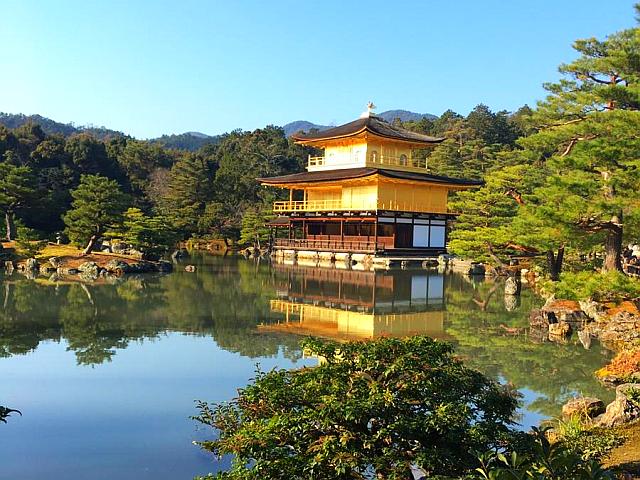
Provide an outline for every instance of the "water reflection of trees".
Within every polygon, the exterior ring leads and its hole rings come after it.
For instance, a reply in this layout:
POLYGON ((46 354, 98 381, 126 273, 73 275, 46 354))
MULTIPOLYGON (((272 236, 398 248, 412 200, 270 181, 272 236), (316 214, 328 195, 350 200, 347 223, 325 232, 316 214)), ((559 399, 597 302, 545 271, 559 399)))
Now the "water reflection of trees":
POLYGON ((506 379, 520 389, 527 388, 541 395, 528 408, 549 416, 558 415, 560 406, 569 398, 578 393, 609 399, 613 394, 594 379, 593 371, 602 366, 611 353, 595 344, 586 351, 576 338, 564 345, 548 342, 541 342, 528 335, 528 315, 532 308, 539 306, 540 300, 528 290, 524 290, 518 307, 510 312, 505 307, 503 286, 498 283, 488 282, 472 283, 457 275, 447 278, 446 298, 447 308, 446 332, 455 338, 457 352, 468 362, 486 374, 498 379, 506 379))
POLYGON ((69 350, 75 353, 78 364, 97 364, 111 359, 118 349, 126 348, 130 341, 143 341, 169 331, 213 337, 220 347, 249 357, 272 356, 281 351, 292 360, 301 356, 297 340, 285 336, 255 335, 255 325, 270 315, 268 299, 274 294, 269 288, 269 270, 243 261, 218 261, 213 263, 206 263, 195 273, 178 272, 165 276, 128 277, 111 284, 52 284, 28 280, 18 275, 2 278, 3 302, 0 309, 0 355, 5 356, 28 353, 36 348, 41 341, 66 339, 69 350))
MULTIPOLYGON (((314 302, 331 290, 328 282, 316 282, 303 270, 284 271, 241 259, 226 259, 205 256, 189 260, 199 266, 195 273, 178 271, 166 276, 127 277, 110 284, 54 284, 28 280, 17 274, 0 279, 0 356, 24 354, 35 349, 43 341, 65 341, 79 364, 97 364, 109 360, 129 343, 155 338, 168 331, 210 337, 223 349, 253 358, 281 354, 293 359, 300 358, 299 336, 282 333, 258 333, 256 326, 285 317, 269 308, 271 300, 291 291, 302 302, 309 294, 314 302)), ((537 343, 528 334, 528 313, 541 302, 526 288, 519 301, 505 304, 503 286, 490 281, 473 282, 461 276, 447 275, 444 286, 444 305, 427 307, 444 310, 446 336, 456 343, 458 353, 472 365, 495 378, 506 379, 519 388, 526 388, 541 394, 529 408, 548 415, 557 415, 561 403, 576 392, 608 399, 611 395, 593 379, 592 372, 604 364, 609 354, 596 345, 585 351, 577 341, 564 345, 537 343)), ((372 283, 369 272, 356 287, 348 283, 340 284, 340 303, 349 304, 348 300, 369 301, 373 294, 366 289, 376 288, 376 302, 389 303, 390 299, 411 295, 414 272, 380 273, 372 283)), ((324 309, 332 309, 331 302, 324 302, 324 309)))

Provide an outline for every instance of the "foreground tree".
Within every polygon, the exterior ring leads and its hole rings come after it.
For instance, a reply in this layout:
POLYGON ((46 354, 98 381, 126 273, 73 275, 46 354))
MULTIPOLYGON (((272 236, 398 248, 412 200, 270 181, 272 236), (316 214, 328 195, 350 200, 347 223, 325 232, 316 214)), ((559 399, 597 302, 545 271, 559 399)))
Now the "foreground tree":
POLYGON ((453 357, 450 344, 418 336, 405 339, 385 338, 370 342, 332 343, 308 340, 303 343, 308 352, 324 360, 318 367, 289 371, 258 372, 255 382, 239 392, 239 397, 231 403, 212 406, 201 402, 198 421, 217 430, 217 440, 199 442, 203 448, 217 455, 233 454, 233 465, 229 471, 219 473, 214 479, 297 479, 410 478, 411 467, 422 469, 428 475, 459 475, 478 464, 474 452, 494 448, 510 435, 509 426, 517 404, 514 395, 453 357))
POLYGON ((34 189, 34 183, 30 168, 25 166, 16 166, 9 163, 0 163, 0 211, 3 211, 5 216, 6 236, 7 241, 11 241, 15 239, 16 232, 15 223, 15 216, 17 208, 24 207, 28 200, 33 195, 34 189))
POLYGON ((635 28, 613 34, 604 40, 589 39, 576 41, 574 47, 581 56, 573 62, 559 67, 565 78, 556 84, 545 85, 551 94, 539 106, 532 118, 539 132, 520 141, 525 148, 536 153, 545 162, 550 174, 545 185, 536 193, 540 201, 539 207, 552 227, 562 225, 587 242, 600 242, 604 255, 603 271, 621 270, 621 253, 624 233, 640 206, 640 139, 637 134, 640 127, 640 29, 635 28))
POLYGON ((98 175, 83 175, 77 188, 71 192, 73 198, 72 207, 64 216, 65 230, 71 241, 79 245, 86 245, 83 251, 84 256, 92 252, 97 241, 107 230, 116 228, 122 221, 122 214, 126 206, 126 197, 121 191, 117 182, 98 175))

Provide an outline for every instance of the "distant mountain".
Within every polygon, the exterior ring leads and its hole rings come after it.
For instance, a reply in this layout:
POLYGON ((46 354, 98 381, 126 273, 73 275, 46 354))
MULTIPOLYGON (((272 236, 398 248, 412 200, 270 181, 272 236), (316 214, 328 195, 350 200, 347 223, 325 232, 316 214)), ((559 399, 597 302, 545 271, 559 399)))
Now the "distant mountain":
POLYGON ((409 111, 405 110, 397 109, 399 110, 391 110, 383 112, 377 115, 389 122, 393 122, 397 118, 403 122, 412 121, 418 121, 425 117, 428 119, 433 120, 437 118, 437 116, 432 114, 426 113, 422 114, 409 111))
POLYGON ((196 151, 205 145, 219 143, 221 135, 211 136, 198 132, 186 132, 182 134, 161 135, 163 136, 149 140, 159 144, 167 148, 192 151, 196 151))
POLYGON ((57 134, 65 136, 69 136, 79 133, 87 133, 92 135, 97 138, 102 140, 114 137, 122 137, 126 136, 124 133, 102 127, 96 127, 92 125, 84 126, 76 126, 70 123, 61 123, 40 115, 11 114, 0 112, 0 124, 8 128, 16 128, 30 122, 40 125, 43 131, 48 135, 57 134))
MULTIPOLYGON (((401 110, 390 110, 377 114, 378 116, 391 123, 397 118, 404 122, 409 121, 418 121, 425 117, 429 119, 434 119, 438 116, 428 113, 422 114, 405 110, 401 110)), ((303 120, 299 120, 287 124, 283 126, 286 136, 288 137, 295 133, 303 131, 307 132, 314 128, 321 131, 332 127, 330 126, 317 124, 303 120)))

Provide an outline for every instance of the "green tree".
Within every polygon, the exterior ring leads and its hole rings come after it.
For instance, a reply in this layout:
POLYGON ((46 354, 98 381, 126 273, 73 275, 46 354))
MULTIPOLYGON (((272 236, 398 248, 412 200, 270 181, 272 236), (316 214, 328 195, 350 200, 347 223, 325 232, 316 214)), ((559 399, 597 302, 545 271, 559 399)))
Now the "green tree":
POLYGON ((604 253, 603 271, 620 270, 622 244, 625 233, 635 238, 640 231, 627 231, 636 224, 640 205, 640 140, 637 135, 640 124, 640 29, 635 28, 615 33, 604 40, 590 39, 576 41, 574 47, 580 56, 577 60, 561 66, 560 70, 564 77, 559 83, 545 85, 551 94, 539 105, 532 118, 538 132, 519 142, 544 161, 549 172, 548 181, 536 192, 540 202, 536 208, 543 213, 547 223, 553 227, 561 225, 571 232, 571 236, 584 239, 585 244, 599 243, 604 253))
POLYGON ((159 216, 147 216, 139 208, 130 208, 124 212, 121 230, 121 234, 116 233, 124 242, 130 245, 148 255, 156 256, 165 251, 175 243, 175 235, 168 227, 168 222, 163 218, 159 216))
POLYGON ((269 240, 269 230, 265 225, 271 215, 267 212, 261 211, 254 209, 250 209, 244 212, 242 220, 242 227, 240 233, 240 242, 243 244, 250 244, 261 248, 261 243, 264 244, 269 240))
POLYGON ((16 166, 6 162, 0 164, 0 210, 5 214, 6 239, 10 241, 14 240, 16 232, 15 227, 15 220, 16 210, 27 205, 33 194, 34 190, 34 183, 31 168, 24 166, 16 166))
POLYGON ((181 237, 186 237, 199 231, 198 222, 205 210, 205 206, 212 198, 212 165, 205 157, 195 154, 187 154, 173 165, 170 172, 168 188, 163 193, 160 199, 160 210, 170 223, 173 230, 179 233, 181 237))
POLYGON ((212 407, 201 402, 198 421, 216 429, 217 439, 200 442, 201 447, 217 455, 233 454, 232 468, 213 477, 223 479, 296 479, 409 478, 411 464, 422 468, 428 476, 461 474, 476 466, 475 450, 484 451, 509 438, 511 420, 518 402, 511 393, 454 358, 451 345, 425 337, 416 336, 403 339, 384 338, 369 342, 327 343, 309 339, 302 344, 308 352, 324 359, 319 366, 294 371, 274 370, 267 373, 258 372, 254 384, 240 390, 237 400, 212 407))
POLYGON ((79 245, 86 245, 82 254, 89 254, 93 249, 97 241, 107 230, 112 229, 122 222, 122 214, 126 205, 127 198, 121 191, 117 182, 98 175, 82 175, 79 186, 71 192, 73 198, 72 207, 63 218, 66 226, 66 232, 71 241, 79 245))

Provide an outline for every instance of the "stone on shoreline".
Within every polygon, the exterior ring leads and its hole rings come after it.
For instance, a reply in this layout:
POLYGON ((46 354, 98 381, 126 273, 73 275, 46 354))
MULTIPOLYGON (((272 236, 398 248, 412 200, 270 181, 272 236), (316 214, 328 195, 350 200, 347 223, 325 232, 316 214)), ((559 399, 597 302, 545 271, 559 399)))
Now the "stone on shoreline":
POLYGON ((561 321, 557 323, 549 323, 548 328, 550 337, 554 336, 557 337, 564 337, 569 336, 572 330, 571 325, 565 321, 561 321))
POLYGON ((640 419, 640 383, 628 383, 617 386, 616 390, 616 399, 608 405, 604 414, 598 417, 596 425, 602 427, 612 427, 637 421, 640 419))
POLYGON ((562 415, 567 418, 575 416, 594 418, 604 413, 605 411, 605 405, 603 401, 594 397, 578 397, 570 400, 562 407, 562 415))

